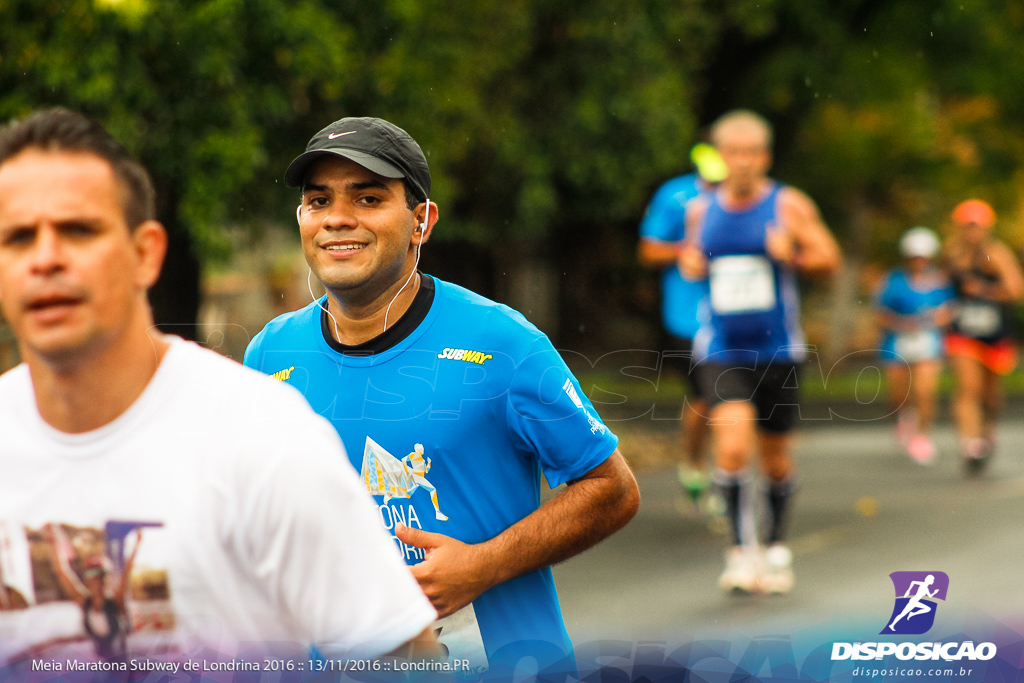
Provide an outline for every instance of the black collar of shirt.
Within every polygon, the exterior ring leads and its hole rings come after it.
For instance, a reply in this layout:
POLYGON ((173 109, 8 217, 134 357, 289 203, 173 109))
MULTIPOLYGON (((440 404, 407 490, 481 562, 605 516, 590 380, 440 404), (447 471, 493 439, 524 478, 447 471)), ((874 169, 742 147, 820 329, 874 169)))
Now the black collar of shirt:
POLYGON ((333 322, 325 310, 321 308, 321 330, 326 343, 333 349, 341 354, 355 356, 368 356, 381 353, 395 346, 409 336, 427 316, 435 296, 435 287, 432 277, 421 273, 421 285, 410 307, 401 318, 381 334, 365 342, 355 345, 344 345, 335 340, 331 332, 333 322))

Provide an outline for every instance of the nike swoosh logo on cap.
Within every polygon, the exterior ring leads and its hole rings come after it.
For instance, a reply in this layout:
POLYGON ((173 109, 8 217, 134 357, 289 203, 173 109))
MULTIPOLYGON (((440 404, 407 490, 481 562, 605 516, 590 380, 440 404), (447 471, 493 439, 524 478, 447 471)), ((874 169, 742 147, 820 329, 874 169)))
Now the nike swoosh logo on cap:
POLYGON ((357 131, 348 131, 350 132, 346 132, 331 134, 329 134, 328 138, 332 140, 334 139, 342 136, 356 133, 357 131))

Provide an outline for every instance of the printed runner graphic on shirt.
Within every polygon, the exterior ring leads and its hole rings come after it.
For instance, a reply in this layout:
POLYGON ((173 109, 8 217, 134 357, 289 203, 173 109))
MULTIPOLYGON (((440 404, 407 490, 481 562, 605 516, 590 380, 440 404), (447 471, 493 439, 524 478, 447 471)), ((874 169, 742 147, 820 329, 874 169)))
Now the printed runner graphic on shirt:
POLYGON ((435 515, 438 520, 445 521, 449 519, 440 510, 436 489, 425 477, 431 466, 430 458, 425 458, 423 444, 415 444, 413 451, 400 460, 390 453, 367 435, 361 471, 361 476, 367 487, 367 491, 373 495, 383 495, 385 505, 393 498, 410 498, 417 488, 422 488, 429 492, 435 511, 435 515))
MULTIPOLYGON (((410 499, 418 488, 428 491, 438 520, 447 521, 448 517, 441 512, 436 489, 425 477, 431 467, 431 459, 425 456, 423 444, 415 444, 412 451, 400 460, 367 435, 361 469, 361 476, 370 494, 383 497, 383 503, 380 507, 381 521, 397 543, 401 554, 406 561, 425 559, 421 549, 406 545, 394 537, 394 526, 399 522, 411 527, 423 529, 412 504, 397 508, 388 504, 394 499, 410 499)), ((487 670, 488 662, 474 607, 471 603, 450 616, 436 621, 434 625, 436 635, 446 651, 448 660, 468 660, 470 664, 467 673, 487 670)))
POLYGON ((48 522, 36 528, 0 520, 0 662, 13 662, 41 656, 83 657, 103 661, 120 661, 133 652, 153 652, 155 647, 166 645, 175 626, 166 570, 152 564, 140 551, 154 534, 160 535, 161 522, 108 520, 103 529, 48 522))

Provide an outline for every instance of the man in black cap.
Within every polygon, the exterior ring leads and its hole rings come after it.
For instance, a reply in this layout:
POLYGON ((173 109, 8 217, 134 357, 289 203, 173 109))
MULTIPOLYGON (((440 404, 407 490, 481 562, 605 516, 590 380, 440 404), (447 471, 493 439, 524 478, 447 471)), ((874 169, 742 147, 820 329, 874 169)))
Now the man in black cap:
POLYGON ((442 618, 439 637, 454 658, 469 659, 473 668, 512 669, 522 656, 534 657, 543 671, 555 674, 573 670, 571 647, 563 625, 549 566, 579 553, 622 527, 635 514, 639 500, 636 484, 610 433, 547 338, 516 311, 416 270, 420 251, 435 226, 439 211, 429 199, 430 173, 422 150, 406 132, 381 119, 347 117, 318 132, 286 171, 286 183, 303 189, 297 214, 306 261, 328 294, 303 309, 274 319, 248 346, 245 363, 292 384, 336 427, 369 493, 376 497, 380 518, 442 618), (553 500, 539 506, 539 484, 542 471, 551 487, 568 484, 553 500))

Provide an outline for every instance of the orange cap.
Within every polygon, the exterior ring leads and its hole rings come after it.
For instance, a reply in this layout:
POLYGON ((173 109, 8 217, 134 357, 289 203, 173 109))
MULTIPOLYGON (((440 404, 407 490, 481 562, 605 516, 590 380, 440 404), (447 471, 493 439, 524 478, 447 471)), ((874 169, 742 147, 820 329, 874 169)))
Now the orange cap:
POLYGON ((964 225, 974 223, 984 227, 992 227, 996 220, 996 214, 992 207, 985 201, 976 199, 971 199, 962 202, 956 206, 952 213, 952 218, 954 222, 964 225))

